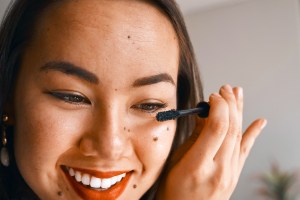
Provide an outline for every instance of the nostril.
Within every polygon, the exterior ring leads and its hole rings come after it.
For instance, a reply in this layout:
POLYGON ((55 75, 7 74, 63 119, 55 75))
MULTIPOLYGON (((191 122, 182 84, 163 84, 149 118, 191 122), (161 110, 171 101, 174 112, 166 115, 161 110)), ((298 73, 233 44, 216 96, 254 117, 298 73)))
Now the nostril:
POLYGON ((80 140, 79 148, 82 154, 86 156, 93 156, 97 155, 97 151, 92 140, 93 139, 88 138, 84 138, 80 140))
POLYGON ((98 137, 87 136, 83 137, 80 141, 79 146, 80 152, 85 156, 89 156, 100 157, 103 159, 116 160, 127 155, 130 148, 129 149, 128 139, 121 136, 123 134, 100 134, 96 136, 98 137))

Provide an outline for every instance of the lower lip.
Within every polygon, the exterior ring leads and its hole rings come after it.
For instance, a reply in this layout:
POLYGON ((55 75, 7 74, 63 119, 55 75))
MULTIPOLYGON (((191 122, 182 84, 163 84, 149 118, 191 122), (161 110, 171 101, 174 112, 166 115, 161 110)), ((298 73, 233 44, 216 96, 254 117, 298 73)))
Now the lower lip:
POLYGON ((79 196, 84 199, 95 200, 100 200, 98 199, 105 200, 114 200, 118 198, 122 193, 126 187, 131 175, 131 172, 127 173, 125 177, 119 182, 112 186, 108 189, 99 191, 100 190, 88 188, 75 180, 73 176, 72 178, 68 173, 67 171, 63 170, 66 175, 67 178, 79 196))

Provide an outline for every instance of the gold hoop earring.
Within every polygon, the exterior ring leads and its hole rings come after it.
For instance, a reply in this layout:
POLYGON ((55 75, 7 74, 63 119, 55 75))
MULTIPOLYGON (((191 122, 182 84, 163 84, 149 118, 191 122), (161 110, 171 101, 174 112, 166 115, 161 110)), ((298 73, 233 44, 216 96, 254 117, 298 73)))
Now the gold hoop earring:
POLYGON ((6 147, 7 143, 6 131, 5 122, 9 121, 8 120, 8 116, 7 115, 3 115, 2 122, 3 122, 2 131, 2 142, 1 155, 0 153, 1 159, 1 163, 3 166, 8 167, 9 165, 9 156, 8 151, 6 147))

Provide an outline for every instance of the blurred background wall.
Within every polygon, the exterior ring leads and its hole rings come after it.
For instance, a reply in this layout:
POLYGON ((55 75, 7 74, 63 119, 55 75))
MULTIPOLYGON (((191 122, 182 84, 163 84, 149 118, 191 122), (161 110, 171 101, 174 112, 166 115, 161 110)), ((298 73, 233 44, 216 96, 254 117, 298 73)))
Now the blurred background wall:
POLYGON ((0 0, 0 16, 1 20, 4 14, 5 10, 10 2, 10 0, 0 0))
MULTIPOLYGON (((257 175, 270 170, 270 163, 276 160, 284 171, 299 171, 300 167, 300 132, 299 128, 300 112, 299 103, 300 99, 300 23, 299 0, 250 0, 239 2, 223 3, 197 9, 187 7, 188 1, 180 1, 180 5, 184 8, 187 25, 197 56, 204 85, 206 97, 211 93, 218 90, 221 85, 225 83, 244 87, 245 99, 244 126, 248 125, 252 120, 258 117, 264 117, 268 119, 268 124, 262 135, 258 139, 248 159, 235 192, 231 199, 236 200, 247 200, 260 199, 256 192, 261 185, 257 175)), ((300 192, 300 188, 296 188, 296 192, 300 192)))
MULTIPOLYGON (((211 93, 218 90, 221 85, 228 83, 234 86, 238 85, 244 87, 245 99, 244 121, 245 127, 253 120, 258 117, 264 117, 268 119, 268 124, 262 135, 258 139, 247 161, 232 200, 246 200, 261 199, 256 192, 261 185, 257 177, 259 174, 269 171, 271 162, 277 161, 282 169, 286 171, 300 171, 300 133, 299 129, 300 113, 300 13, 299 0, 177 0, 183 11, 195 50, 200 68, 205 90, 206 98, 211 93)), ((2 17, 5 9, 10 0, 0 0, 0 17, 2 17)), ((296 188, 296 192, 300 192, 300 188, 296 188)))

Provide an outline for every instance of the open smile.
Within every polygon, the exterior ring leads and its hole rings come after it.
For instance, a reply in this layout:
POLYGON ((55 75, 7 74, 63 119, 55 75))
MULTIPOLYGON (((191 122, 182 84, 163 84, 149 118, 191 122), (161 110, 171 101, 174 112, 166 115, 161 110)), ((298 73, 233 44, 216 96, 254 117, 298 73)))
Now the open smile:
POLYGON ((109 200, 115 199, 120 196, 126 187, 132 173, 131 171, 105 172, 100 172, 96 171, 73 168, 65 166, 61 166, 67 178, 73 187, 76 192, 84 199, 94 200, 98 199, 109 200))

